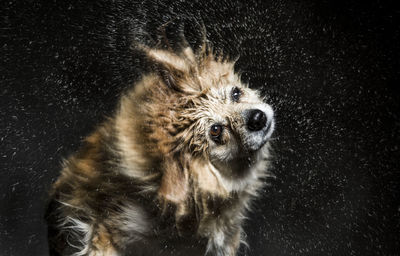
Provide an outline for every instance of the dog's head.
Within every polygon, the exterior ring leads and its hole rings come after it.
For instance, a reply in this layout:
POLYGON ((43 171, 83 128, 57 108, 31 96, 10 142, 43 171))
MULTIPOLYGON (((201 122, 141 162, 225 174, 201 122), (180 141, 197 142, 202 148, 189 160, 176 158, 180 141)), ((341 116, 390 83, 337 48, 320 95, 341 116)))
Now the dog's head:
POLYGON ((201 155, 205 158, 219 164, 228 164, 238 159, 251 156, 263 147, 271 136, 274 129, 274 114, 271 106, 264 102, 258 91, 249 88, 247 84, 242 83, 239 77, 234 71, 234 63, 214 56, 211 52, 206 50, 194 55, 192 48, 188 47, 178 54, 163 50, 146 48, 147 55, 157 64, 157 69, 167 89, 171 91, 170 97, 175 98, 173 118, 171 118, 172 125, 178 129, 174 132, 175 148, 180 150, 184 148, 196 155, 201 155))
MULTIPOLYGON (((202 161, 228 179, 241 179, 244 173, 249 172, 251 166, 268 141, 274 129, 274 119, 272 107, 265 103, 257 91, 249 88, 234 71, 234 63, 216 56, 205 46, 196 55, 189 46, 178 52, 173 52, 165 50, 142 47, 157 72, 142 82, 144 89, 137 89, 142 96, 134 96, 142 99, 137 107, 146 110, 135 115, 142 120, 140 125, 147 134, 140 134, 139 138, 148 137, 147 149, 153 148, 162 155, 165 163, 163 178, 164 194, 171 194, 170 191, 180 192, 186 190, 183 186, 179 188, 180 180, 187 180, 187 166, 195 162, 202 161), (175 169, 181 169, 180 173, 176 173, 175 169)), ((209 173, 211 177, 216 173, 209 173)))

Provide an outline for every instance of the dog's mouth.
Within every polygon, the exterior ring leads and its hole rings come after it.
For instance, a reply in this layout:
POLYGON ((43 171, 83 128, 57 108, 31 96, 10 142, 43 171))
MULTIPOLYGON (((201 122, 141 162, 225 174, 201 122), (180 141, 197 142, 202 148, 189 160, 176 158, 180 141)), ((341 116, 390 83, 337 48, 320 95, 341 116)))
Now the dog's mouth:
POLYGON ((249 172, 257 161, 259 153, 266 144, 271 137, 272 131, 269 131, 274 128, 274 124, 272 121, 266 128, 264 133, 259 137, 260 139, 250 145, 245 145, 243 144, 239 151, 231 159, 223 161, 214 158, 213 164, 221 171, 228 174, 231 178, 239 179, 244 177, 249 174, 249 172))

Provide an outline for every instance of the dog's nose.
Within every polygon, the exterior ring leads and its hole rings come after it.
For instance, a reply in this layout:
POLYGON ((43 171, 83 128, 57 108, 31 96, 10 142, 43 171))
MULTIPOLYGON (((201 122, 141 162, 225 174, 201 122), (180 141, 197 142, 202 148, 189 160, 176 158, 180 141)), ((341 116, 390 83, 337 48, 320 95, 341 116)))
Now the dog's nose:
POLYGON ((251 131, 258 131, 264 128, 266 125, 267 118, 265 113, 263 111, 256 109, 250 110, 249 117, 247 123, 247 128, 251 131))

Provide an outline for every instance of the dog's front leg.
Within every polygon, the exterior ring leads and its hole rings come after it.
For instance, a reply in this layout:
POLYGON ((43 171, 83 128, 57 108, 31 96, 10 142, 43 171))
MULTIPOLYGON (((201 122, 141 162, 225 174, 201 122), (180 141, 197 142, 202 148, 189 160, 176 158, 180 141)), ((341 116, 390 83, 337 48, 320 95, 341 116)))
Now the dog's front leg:
POLYGON ((215 232, 209 240, 207 246, 207 250, 205 256, 235 256, 237 253, 240 244, 240 240, 241 232, 240 228, 238 228, 233 231, 227 231, 223 232, 219 231, 215 232))

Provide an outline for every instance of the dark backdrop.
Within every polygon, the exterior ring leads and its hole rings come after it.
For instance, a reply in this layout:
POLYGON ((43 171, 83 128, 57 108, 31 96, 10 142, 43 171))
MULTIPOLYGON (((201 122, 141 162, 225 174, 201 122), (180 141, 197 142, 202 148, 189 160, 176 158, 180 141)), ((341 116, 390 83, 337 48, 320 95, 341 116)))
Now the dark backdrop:
POLYGON ((43 217, 47 190, 59 173, 61 159, 77 149, 83 137, 112 112, 121 91, 131 86, 142 70, 141 61, 130 48, 132 42, 156 43, 162 33, 161 25, 170 22, 166 32, 170 37, 183 23, 189 40, 194 46, 198 41, 198 24, 204 22, 208 36, 215 49, 231 56, 240 56, 236 69, 243 72, 242 78, 256 88, 260 88, 276 110, 278 122, 274 140, 274 171, 277 177, 256 202, 245 228, 250 249, 243 249, 243 255, 398 255, 400 250, 399 119, 399 95, 395 90, 399 83, 399 9, 385 1, 232 1, 188 1, 172 2, 115 0, 83 1, 11 1, 0 2, 0 251, 0 255, 47 255, 46 228, 43 217))

